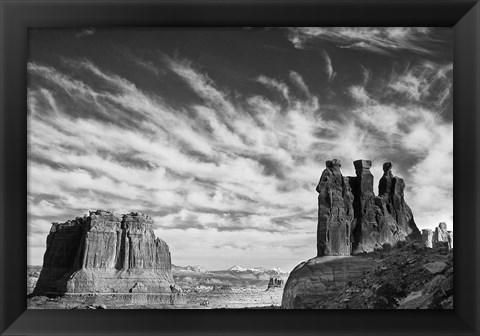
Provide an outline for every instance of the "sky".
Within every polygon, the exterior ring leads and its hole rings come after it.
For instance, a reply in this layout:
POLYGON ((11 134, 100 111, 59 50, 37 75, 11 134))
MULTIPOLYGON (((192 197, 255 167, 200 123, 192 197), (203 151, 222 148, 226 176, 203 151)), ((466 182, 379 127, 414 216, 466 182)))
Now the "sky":
POLYGON ((353 160, 372 159, 375 190, 382 175, 382 163, 393 161, 393 174, 405 178, 405 200, 412 209, 418 228, 433 228, 443 221, 453 230, 453 141, 452 106, 453 36, 451 28, 347 28, 297 27, 290 28, 30 29, 28 47, 28 265, 41 265, 47 236, 52 222, 63 222, 99 208, 119 213, 138 211, 154 217, 156 235, 167 242, 175 265, 201 265, 211 270, 225 269, 237 264, 246 267, 279 267, 288 271, 316 254, 317 200, 316 185, 328 159, 342 159, 342 174, 354 176, 353 160))

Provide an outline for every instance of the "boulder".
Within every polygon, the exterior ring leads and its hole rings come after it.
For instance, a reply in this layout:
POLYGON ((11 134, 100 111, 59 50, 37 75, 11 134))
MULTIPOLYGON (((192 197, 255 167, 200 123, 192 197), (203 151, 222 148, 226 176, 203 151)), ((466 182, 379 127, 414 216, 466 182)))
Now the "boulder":
POLYGON ((98 210, 87 215, 62 223, 53 223, 47 239, 47 245, 42 270, 34 291, 34 295, 73 293, 129 293, 130 289, 139 287, 140 283, 152 293, 170 292, 170 285, 174 284, 171 269, 171 258, 168 246, 163 240, 156 238, 153 229, 154 221, 148 216, 132 212, 118 217, 107 211, 98 210))
POLYGON ((431 262, 424 265, 422 266, 426 269, 431 273, 434 274, 440 273, 444 271, 447 267, 447 264, 444 262, 434 261, 436 262, 431 262))
POLYGON ((147 293, 148 291, 147 287, 142 283, 140 282, 136 282, 133 287, 129 289, 129 292, 132 293, 147 293))
POLYGON ((171 292, 174 293, 183 293, 183 289, 180 286, 176 285, 170 285, 171 292))

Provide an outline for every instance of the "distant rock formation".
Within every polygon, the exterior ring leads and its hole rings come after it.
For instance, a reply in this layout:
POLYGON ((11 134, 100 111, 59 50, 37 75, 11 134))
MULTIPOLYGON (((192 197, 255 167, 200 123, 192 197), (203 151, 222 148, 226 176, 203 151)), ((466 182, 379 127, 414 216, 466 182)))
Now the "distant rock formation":
POLYGON ((445 222, 441 222, 434 232, 430 229, 426 229, 422 230, 422 237, 423 241, 428 248, 432 248, 436 246, 445 246, 449 249, 453 248, 453 231, 447 231, 447 226, 445 222))
POLYGON ((426 247, 431 248, 433 247, 433 231, 429 229, 423 229, 422 232, 422 237, 424 244, 425 242, 426 247))
POLYGON ((317 257, 300 264, 291 272, 284 288, 282 308, 307 308, 327 298, 348 282, 372 269, 372 261, 366 258, 352 256, 365 252, 370 252, 405 240, 420 241, 422 236, 415 223, 412 212, 404 200, 405 183, 403 179, 392 175, 392 162, 386 162, 383 166, 384 173, 379 184, 379 196, 374 195, 374 178, 370 171, 372 160, 354 160, 356 177, 344 177, 340 170, 342 161, 335 159, 327 161, 316 189, 318 196, 317 257))
POLYGON ((284 284, 284 280, 279 278, 270 277, 269 284, 268 282, 267 289, 278 288, 282 288, 284 284))
POLYGON ((447 245, 449 249, 453 248, 453 232, 449 231, 447 231, 447 226, 445 222, 441 222, 437 228, 436 228, 434 233, 433 236, 433 242, 434 244, 443 243, 447 245))
POLYGON ((231 286, 229 285, 213 285, 213 286, 210 292, 215 293, 219 293, 232 292, 233 290, 231 286))
POLYGON ((76 293, 171 293, 171 287, 174 283, 171 271, 171 258, 168 245, 162 240, 155 237, 153 230, 154 221, 148 216, 133 212, 119 217, 110 212, 98 210, 87 215, 62 223, 53 223, 47 239, 47 247, 44 257, 43 267, 33 295, 76 293))

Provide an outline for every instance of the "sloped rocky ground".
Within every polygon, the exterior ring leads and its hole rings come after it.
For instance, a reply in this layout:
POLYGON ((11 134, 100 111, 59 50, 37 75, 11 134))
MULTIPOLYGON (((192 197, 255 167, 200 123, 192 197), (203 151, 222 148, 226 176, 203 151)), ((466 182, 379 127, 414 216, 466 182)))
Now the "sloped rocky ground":
POLYGON ((445 246, 436 247, 432 249, 426 247, 420 243, 409 244, 401 242, 394 248, 387 247, 382 250, 371 252, 366 256, 378 262, 376 268, 364 276, 348 283, 337 295, 325 302, 319 302, 316 308, 323 309, 453 309, 453 249, 449 251, 445 246))

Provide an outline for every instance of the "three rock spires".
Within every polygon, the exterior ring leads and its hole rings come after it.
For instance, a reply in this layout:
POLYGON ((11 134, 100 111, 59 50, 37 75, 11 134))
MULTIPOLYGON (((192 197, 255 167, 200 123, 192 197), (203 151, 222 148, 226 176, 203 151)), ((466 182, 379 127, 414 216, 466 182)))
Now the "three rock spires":
POLYGON ((385 244, 394 244, 399 241, 409 238, 414 239, 420 239, 421 235, 415 223, 411 210, 404 200, 404 193, 405 183, 403 179, 393 176, 391 169, 393 165, 390 161, 383 164, 384 173, 379 183, 378 196, 374 195, 373 186, 374 178, 370 171, 373 162, 369 160, 358 160, 354 161, 356 176, 343 176, 340 170, 341 166, 341 160, 335 159, 326 161, 326 167, 322 174, 316 189, 318 194, 317 256, 334 255, 348 255, 371 251, 385 244))

